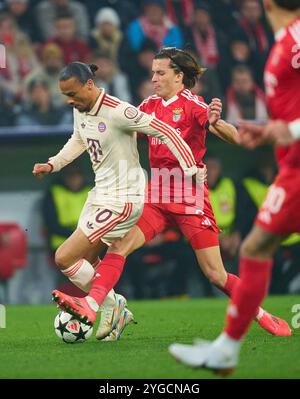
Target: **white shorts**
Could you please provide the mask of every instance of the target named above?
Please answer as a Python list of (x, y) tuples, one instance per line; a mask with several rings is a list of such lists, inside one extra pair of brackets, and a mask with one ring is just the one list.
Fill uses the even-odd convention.
[(78, 223), (78, 226), (88, 238), (91, 243), (94, 243), (100, 240), (109, 246), (117, 239), (123, 237), (138, 221), (142, 213), (144, 205), (144, 202), (121, 202), (121, 201), (109, 203), (108, 201), (101, 203), (96, 197), (95, 192), (93, 189), (89, 194), (81, 213)]

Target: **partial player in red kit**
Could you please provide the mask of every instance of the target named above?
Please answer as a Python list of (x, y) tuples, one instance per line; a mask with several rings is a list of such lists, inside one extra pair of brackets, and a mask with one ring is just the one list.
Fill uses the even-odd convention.
[(300, 0), (264, 0), (266, 12), (275, 34), (276, 42), (271, 51), (265, 67), (265, 80), (266, 94), (270, 116), (270, 121), (264, 126), (259, 126), (246, 122), (241, 123), (239, 132), (242, 144), (247, 148), (252, 149), (264, 144), (274, 144), (279, 169), (279, 173), (269, 190), (262, 206), (258, 213), (255, 224), (251, 231), (242, 244), (240, 252), (240, 280), (233, 292), (228, 309), (225, 330), (214, 342), (195, 345), (186, 345), (174, 344), (170, 346), (170, 352), (175, 358), (192, 367), (203, 367), (219, 371), (224, 374), (230, 373), (237, 365), (242, 339), (249, 327), (257, 308), (262, 302), (267, 292), (271, 276), (272, 260), (274, 254), (282, 240), (292, 233), (296, 232), (300, 233), (300, 111), (299, 103), (300, 99), (299, 89), (300, 85)]
[[(240, 281), (238, 277), (225, 271), (221, 257), (218, 239), (219, 230), (217, 226), (209, 200), (207, 185), (199, 192), (196, 182), (188, 184), (176, 159), (163, 143), (157, 140), (150, 140), (150, 163), (152, 175), (149, 185), (148, 201), (145, 203), (142, 215), (136, 225), (123, 238), (112, 244), (110, 250), (125, 257), (140, 247), (170, 226), (178, 227), (194, 249), (198, 262), (203, 272), (214, 285), (230, 296), (235, 285)], [(205, 104), (202, 98), (194, 95), (189, 89), (194, 86), (197, 78), (202, 72), (194, 58), (186, 52), (175, 48), (164, 48), (156, 55), (153, 62), (153, 84), (156, 95), (150, 97), (141, 104), (140, 109), (146, 114), (152, 114), (156, 117), (152, 127), (168, 135), (170, 126), (174, 128), (191, 149), (198, 168), (204, 167), (202, 159), (206, 150), (205, 143), (207, 131), (216, 135), (230, 143), (238, 143), (238, 135), (236, 129), (231, 125), (220, 119), (222, 106), (220, 100), (214, 99), (210, 105)], [(259, 307), (253, 316), (264, 329), (275, 335), (290, 335), (290, 329), (284, 321), (273, 316)], [(66, 297), (67, 305), (77, 317), (93, 318), (93, 311), (87, 306), (85, 301), (75, 298)], [(97, 297), (91, 290), (90, 294), (97, 302)], [(98, 331), (96, 336), (102, 336), (102, 332)], [(156, 179), (157, 172), (161, 179)], [(172, 180), (169, 174), (173, 174)]]

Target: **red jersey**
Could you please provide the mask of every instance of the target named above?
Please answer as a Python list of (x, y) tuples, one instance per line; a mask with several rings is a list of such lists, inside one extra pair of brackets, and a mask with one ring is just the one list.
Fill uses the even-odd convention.
[[(267, 102), (271, 119), (279, 119), (290, 122), (300, 118), (300, 56), (299, 52), (300, 48), (300, 18), (298, 18), (288, 26), (277, 33), (276, 38), (276, 42), (271, 51), (265, 69), (265, 77), (264, 75)], [(289, 169), (300, 169), (300, 139), (291, 145), (286, 147), (276, 147), (275, 151), (280, 170), (288, 168)]]
[[(167, 101), (156, 95), (151, 96), (143, 101), (139, 107), (144, 112), (148, 114), (153, 114), (159, 119), (176, 129), (178, 133), (189, 146), (193, 153), (195, 159), (198, 166), (202, 165), (202, 159), (206, 150), (205, 142), (206, 138), (206, 131), (205, 126), (207, 122), (207, 111), (208, 105), (204, 102), (203, 98), (195, 95), (189, 89), (184, 89)], [(170, 170), (175, 167), (179, 167), (179, 163), (166, 145), (156, 138), (148, 137), (149, 143), (149, 158), (151, 168), (166, 168)]]
[[(206, 124), (208, 120), (207, 113), (208, 106), (203, 100), (203, 98), (195, 95), (188, 89), (183, 89), (173, 97), (166, 101), (155, 95), (151, 96), (142, 102), (139, 108), (145, 113), (152, 114), (156, 117), (174, 128), (185, 142), (188, 144), (194, 156), (197, 166), (201, 167), (203, 164), (202, 159), (206, 150), (205, 142), (206, 138)], [(185, 179), (178, 162), (166, 145), (156, 138), (148, 138), (149, 142), (149, 158), (151, 170), (151, 187), (148, 185), (148, 201), (153, 202), (157, 202), (154, 197), (167, 202), (167, 197), (173, 202), (192, 203), (196, 197), (195, 186), (192, 182), (188, 184)], [(175, 174), (176, 178), (170, 180), (170, 171)], [(156, 170), (160, 175), (159, 179), (153, 176)]]

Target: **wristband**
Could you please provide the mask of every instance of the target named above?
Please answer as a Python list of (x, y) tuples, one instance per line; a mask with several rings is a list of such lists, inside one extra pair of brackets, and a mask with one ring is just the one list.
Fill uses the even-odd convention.
[(295, 140), (299, 140), (300, 138), (300, 119), (297, 119), (292, 122), (288, 123), (288, 127), (290, 132), (292, 136)]
[(54, 168), (52, 164), (48, 161), (47, 163), (51, 168), (50, 173), (52, 173), (53, 169)]

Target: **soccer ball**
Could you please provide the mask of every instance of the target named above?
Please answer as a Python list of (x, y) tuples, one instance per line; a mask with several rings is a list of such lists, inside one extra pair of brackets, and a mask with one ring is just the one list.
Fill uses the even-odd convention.
[(93, 330), (92, 326), (84, 324), (76, 319), (70, 314), (61, 310), (58, 315), (55, 317), (54, 324), (55, 331), (56, 335), (66, 343), (72, 343), (85, 342), (91, 335)]

